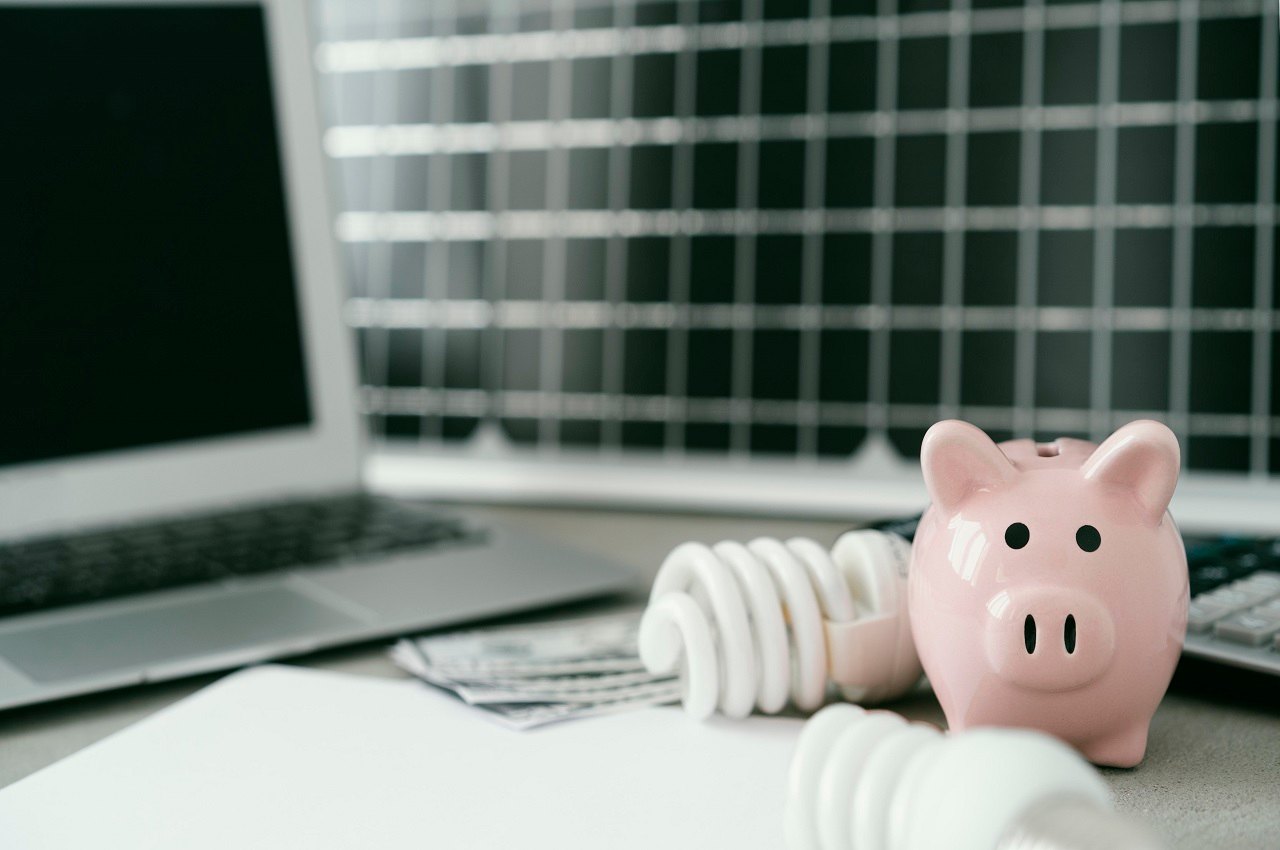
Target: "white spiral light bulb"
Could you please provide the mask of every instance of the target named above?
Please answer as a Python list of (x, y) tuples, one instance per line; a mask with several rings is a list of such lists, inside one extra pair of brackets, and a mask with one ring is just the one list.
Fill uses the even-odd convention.
[[(903, 538), (875, 531), (857, 531), (844, 535), (830, 552), (812, 540), (759, 538), (745, 545), (727, 540), (711, 546), (689, 542), (674, 549), (659, 570), (639, 632), (639, 653), (648, 670), (659, 674), (680, 671), (684, 685), (684, 705), (689, 714), (703, 719), (718, 709), (729, 717), (742, 718), (756, 709), (775, 714), (790, 701), (809, 712), (824, 703), (829, 682), (835, 681), (850, 699), (889, 698), (911, 687), (921, 677), (905, 616), (905, 576), (910, 547)], [(866, 626), (864, 641), (849, 631), (854, 625)]]
[(948, 736), (932, 726), (910, 723), (892, 712), (868, 711), (848, 704), (831, 706), (815, 715), (803, 729), (792, 765), (785, 814), (786, 841), (789, 850), (1025, 850), (1102, 850), (1106, 849), (1157, 850), (1161, 845), (1144, 827), (1111, 811), (1110, 793), (1098, 774), (1068, 746), (1040, 732), (1014, 729), (980, 729)]

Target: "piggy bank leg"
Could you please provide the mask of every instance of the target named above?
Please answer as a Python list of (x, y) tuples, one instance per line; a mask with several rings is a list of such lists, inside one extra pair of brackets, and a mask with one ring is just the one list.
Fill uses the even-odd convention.
[(1121, 728), (1115, 732), (1082, 744), (1079, 749), (1088, 760), (1096, 765), (1102, 766), (1128, 768), (1138, 765), (1144, 757), (1148, 734), (1149, 720)]

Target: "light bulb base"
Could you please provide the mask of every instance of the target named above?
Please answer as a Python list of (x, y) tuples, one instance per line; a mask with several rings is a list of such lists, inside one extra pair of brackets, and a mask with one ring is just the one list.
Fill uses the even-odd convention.
[(1056, 795), (1037, 802), (1026, 809), (1013, 821), (997, 843), (995, 850), (1166, 850), (1166, 844), (1145, 824), (1086, 798), (1068, 795)]

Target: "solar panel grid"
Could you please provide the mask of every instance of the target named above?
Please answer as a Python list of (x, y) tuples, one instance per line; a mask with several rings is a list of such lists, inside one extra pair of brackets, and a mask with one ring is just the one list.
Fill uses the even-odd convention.
[(357, 288), (346, 314), (361, 333), (366, 407), (377, 434), (494, 444), (845, 457), (875, 433), (909, 456), (933, 419), (960, 414), (1000, 434), (1099, 436), (1135, 415), (1158, 415), (1180, 432), (1192, 468), (1261, 473), (1280, 471), (1280, 395), (1270, 385), (1276, 365), (1276, 8), (1262, 0), (1101, 0), (1091, 3), (879, 2), (696, 2), (373, 4), (320, 0), (323, 41), (316, 58), (332, 95), (327, 147), (344, 175), (346, 209), (337, 222)]

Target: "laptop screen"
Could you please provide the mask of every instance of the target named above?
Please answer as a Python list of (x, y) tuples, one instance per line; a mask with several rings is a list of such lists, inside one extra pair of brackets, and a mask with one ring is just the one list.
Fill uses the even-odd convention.
[(254, 6), (196, 8), (111, 6), (91, 8), (0, 8), (0, 286), (0, 466), (129, 448), (306, 425), (311, 419), (263, 12)]

